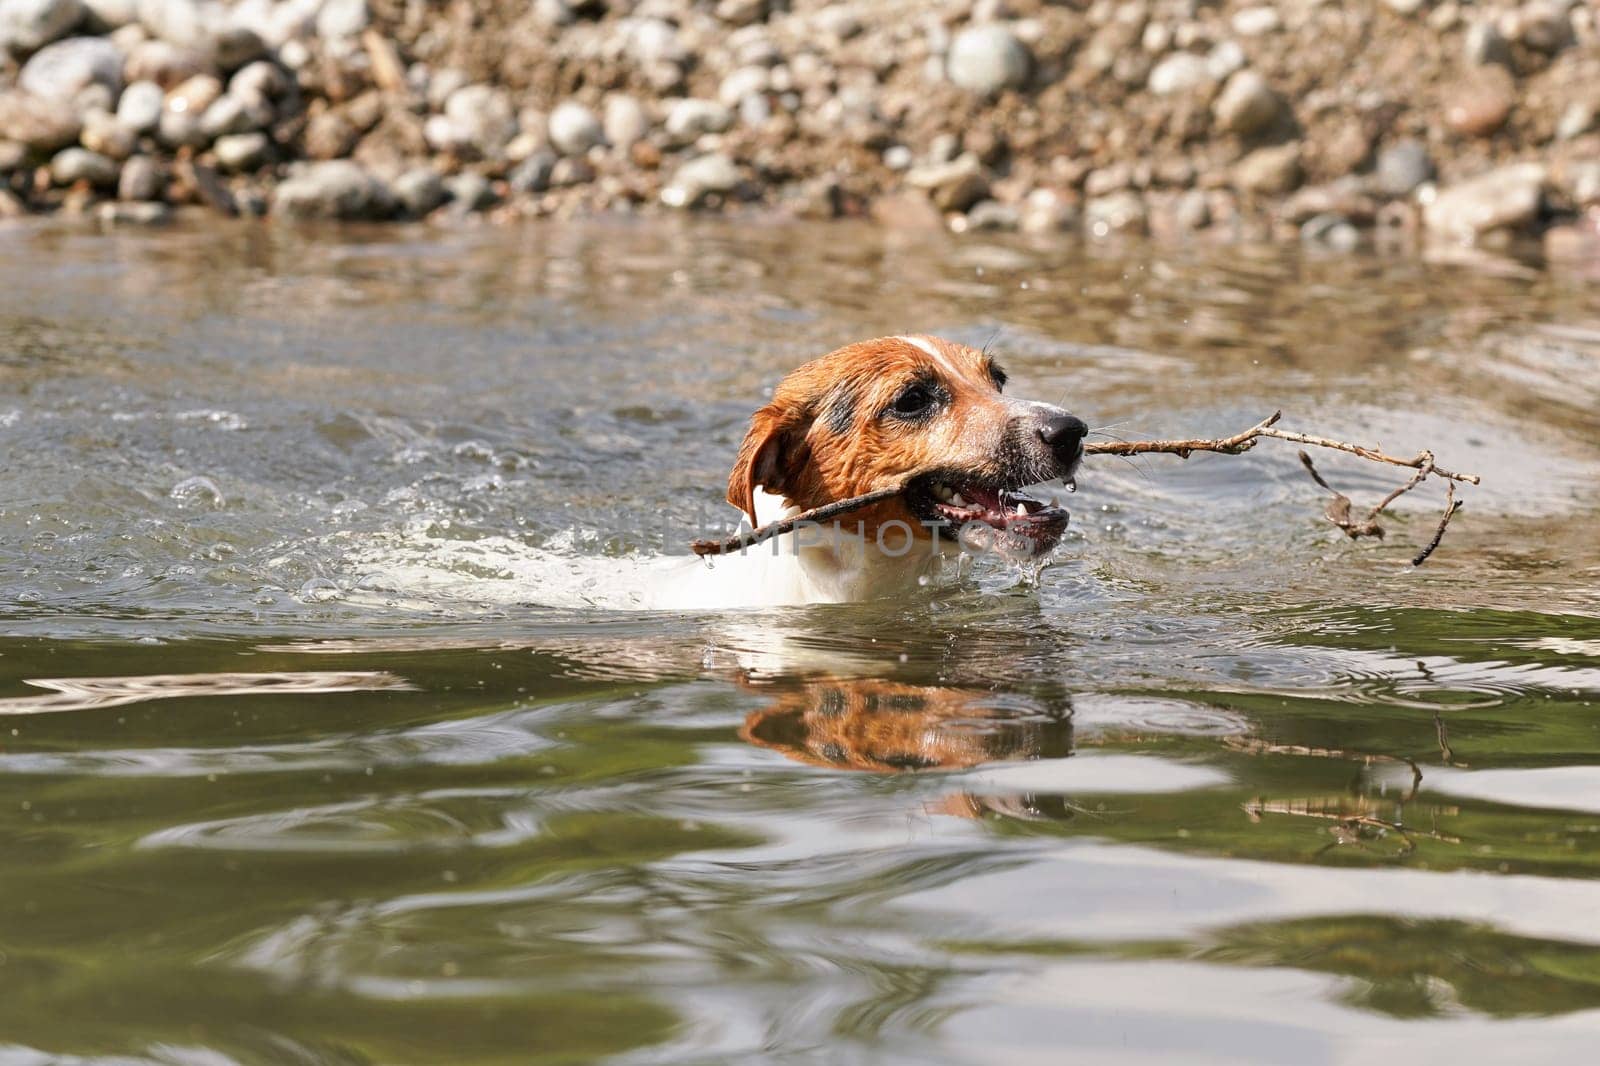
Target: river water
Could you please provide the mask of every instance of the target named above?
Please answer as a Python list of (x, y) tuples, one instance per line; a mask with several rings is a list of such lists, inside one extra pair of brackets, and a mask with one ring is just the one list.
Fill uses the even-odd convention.
[[(249, 225), (106, 233), (42, 222), (0, 232), (0, 1063), (1165, 1062), (1263, 1063), (1585, 1058), (1600, 1035), (1600, 299), (1593, 276), (1507, 260), (1319, 255), (1294, 249), (1054, 245), (762, 223), (623, 223), (472, 230), (295, 231)], [(1020, 395), (1062, 403), (1104, 432), (1126, 437), (1229, 434), (1282, 407), (1286, 424), (1481, 473), (1433, 560), (1411, 568), (1444, 503), (1435, 480), (1399, 501), (1384, 541), (1348, 542), (1321, 518), (1321, 495), (1281, 441), (1240, 457), (1094, 459), (1080, 479), (1064, 546), (1037, 578), (989, 558), (912, 601), (762, 612), (648, 613), (608, 607), (632, 566), (720, 523), (725, 476), (748, 415), (786, 369), (852, 339), (913, 330), (992, 346)], [(1402, 482), (1404, 473), (1330, 455), (1319, 467), (1360, 505)]]

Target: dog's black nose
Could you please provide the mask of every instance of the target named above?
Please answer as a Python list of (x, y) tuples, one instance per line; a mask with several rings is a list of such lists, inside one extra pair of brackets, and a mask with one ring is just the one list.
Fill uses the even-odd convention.
[(1086, 425), (1081, 419), (1066, 413), (1047, 415), (1042, 421), (1038, 431), (1042, 439), (1061, 462), (1070, 462), (1078, 458), (1083, 441), (1088, 431)]

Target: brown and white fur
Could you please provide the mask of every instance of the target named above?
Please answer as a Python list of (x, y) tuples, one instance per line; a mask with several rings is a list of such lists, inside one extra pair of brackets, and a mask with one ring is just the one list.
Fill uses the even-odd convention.
[(1067, 525), (1067, 512), (1018, 494), (1027, 486), (1060, 479), (1070, 484), (1082, 454), (1085, 424), (1054, 405), (1006, 397), (1004, 371), (984, 352), (950, 341), (921, 335), (878, 338), (849, 345), (795, 369), (776, 387), (771, 401), (754, 414), (729, 477), (727, 499), (755, 526), (879, 489), (906, 484), (906, 492), (839, 519), (836, 527), (801, 529), (734, 555), (718, 557), (658, 589), (660, 605), (722, 607), (857, 601), (902, 593), (917, 585), (953, 550), (959, 532), (990, 529), (1024, 554), (1041, 554), (1055, 545)]

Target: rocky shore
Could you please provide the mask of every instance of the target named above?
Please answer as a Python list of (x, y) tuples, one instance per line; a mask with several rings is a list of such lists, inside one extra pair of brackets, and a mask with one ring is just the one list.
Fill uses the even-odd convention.
[(1593, 255), (1600, 233), (1600, 13), (1590, 2), (1411, 0), (1121, 0), (451, 0), (0, 0), (0, 216), (61, 210), (119, 223), (158, 223), (180, 205), (288, 219), (485, 219), (695, 210), (773, 211), (806, 217), (870, 216), (887, 225), (1061, 233), (1281, 237), (1347, 248), (1392, 237), (1486, 244), (1538, 236), (1553, 253)]

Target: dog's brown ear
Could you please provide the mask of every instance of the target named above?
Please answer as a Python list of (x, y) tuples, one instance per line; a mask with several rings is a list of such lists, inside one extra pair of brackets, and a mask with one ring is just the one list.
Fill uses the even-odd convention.
[(754, 491), (758, 486), (776, 495), (789, 495), (810, 456), (806, 436), (810, 426), (810, 414), (776, 404), (769, 404), (754, 414), (729, 477), (727, 502), (743, 511), (755, 526)]

